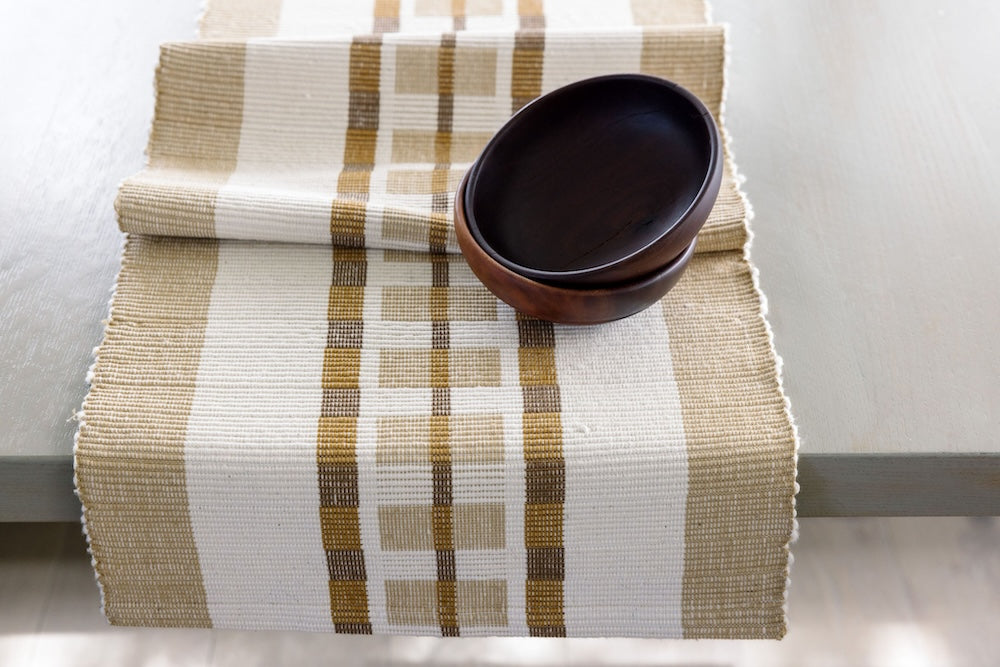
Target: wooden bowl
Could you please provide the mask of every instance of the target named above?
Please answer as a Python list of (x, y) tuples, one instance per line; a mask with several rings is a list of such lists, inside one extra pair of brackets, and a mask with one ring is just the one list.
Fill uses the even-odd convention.
[(458, 243), (473, 272), (493, 294), (520, 312), (542, 319), (565, 324), (597, 324), (620, 319), (638, 312), (657, 302), (676, 284), (694, 253), (695, 240), (668, 264), (639, 279), (609, 287), (568, 287), (544, 283), (516, 273), (498, 262), (476, 242), (470, 231), (464, 209), (464, 192), (469, 177), (467, 173), (456, 195), (455, 204), (455, 227)]
[(692, 93), (669, 81), (644, 75), (620, 74), (582, 80), (546, 94), (522, 108), (494, 136), (471, 169), (464, 204), (471, 236), (496, 262), (525, 277), (552, 284), (605, 286), (655, 273), (687, 249), (707, 219), (717, 197), (722, 177), (721, 141), (711, 114)]

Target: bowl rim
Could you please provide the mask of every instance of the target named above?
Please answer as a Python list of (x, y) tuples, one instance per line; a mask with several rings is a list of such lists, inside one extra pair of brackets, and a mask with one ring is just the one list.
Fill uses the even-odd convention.
[[(698, 238), (694, 238), (680, 253), (652, 272), (623, 283), (601, 286), (585, 285), (578, 287), (546, 283), (513, 271), (495, 260), (472, 236), (465, 209), (464, 194), (468, 178), (467, 173), (461, 182), (453, 204), (454, 223), (461, 252), (471, 270), (485, 287), (499, 299), (519, 311), (532, 316), (559, 323), (588, 325), (609, 322), (635, 314), (639, 310), (607, 318), (548, 317), (553, 313), (545, 314), (531, 304), (526, 307), (510, 302), (513, 297), (511, 293), (499, 294), (491, 284), (492, 280), (484, 279), (469, 253), (473, 252), (489, 267), (488, 272), (492, 272), (515, 285), (543, 292), (562, 301), (578, 304), (587, 301), (605, 300), (626, 293), (638, 293), (664, 281), (669, 281), (672, 273), (675, 282), (685, 270), (694, 256)], [(522, 289), (512, 289), (512, 293), (519, 293)], [(640, 310), (650, 307), (650, 302)], [(472, 246), (473, 250), (467, 249), (466, 245)]]
[[(715, 175), (723, 158), (720, 131), (712, 114), (701, 100), (684, 86), (665, 78), (639, 73), (615, 73), (586, 78), (561, 86), (530, 101), (513, 114), (494, 134), (467, 171), (467, 185), (463, 192), (463, 210), (470, 233), (479, 245), (495, 260), (518, 275), (548, 284), (555, 283), (572, 284), (575, 279), (606, 272), (629, 262), (657, 245), (673, 232), (698, 209), (713, 187)], [(529, 109), (552, 97), (566, 94), (580, 88), (601, 84), (610, 81), (626, 81), (630, 80), (658, 86), (679, 95), (697, 111), (705, 126), (708, 136), (709, 160), (701, 183), (695, 196), (684, 211), (674, 219), (670, 225), (652, 240), (628, 254), (600, 265), (565, 271), (555, 271), (528, 267), (513, 261), (504, 256), (485, 240), (479, 229), (472, 206), (475, 189), (483, 159), (492, 151), (511, 126), (518, 122)], [(672, 263), (676, 256), (663, 259), (664, 264)], [(683, 249), (678, 256), (685, 254)]]

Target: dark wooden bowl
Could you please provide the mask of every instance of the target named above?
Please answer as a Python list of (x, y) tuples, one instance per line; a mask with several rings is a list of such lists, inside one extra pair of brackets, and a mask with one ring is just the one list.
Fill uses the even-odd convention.
[(471, 235), (493, 259), (515, 273), (550, 284), (603, 286), (632, 280), (657, 271), (687, 249), (709, 215), (719, 191), (722, 174), (721, 140), (710, 112), (692, 93), (669, 81), (644, 75), (620, 74), (582, 80), (542, 96), (521, 109), (494, 136), (471, 169), (464, 203)]
[(677, 282), (694, 253), (695, 240), (668, 264), (637, 280), (606, 287), (567, 287), (540, 282), (514, 272), (498, 262), (478, 244), (472, 235), (465, 215), (463, 194), (469, 177), (467, 173), (455, 198), (455, 227), (458, 243), (473, 272), (493, 294), (520, 312), (542, 319), (565, 324), (596, 324), (617, 320), (641, 311), (661, 299)]

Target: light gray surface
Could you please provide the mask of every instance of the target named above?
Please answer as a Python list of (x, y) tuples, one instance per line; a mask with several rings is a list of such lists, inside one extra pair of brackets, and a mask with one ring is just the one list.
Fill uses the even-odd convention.
[(78, 525), (0, 525), (0, 633), (0, 665), (30, 666), (105, 667), (145, 665), (290, 666), (345, 664), (381, 667), (416, 665), (513, 667), (520, 664), (544, 667), (648, 666), (757, 667), (995, 667), (1000, 645), (995, 623), (1000, 614), (1000, 597), (993, 594), (1000, 586), (1000, 519), (907, 519), (803, 520), (795, 547), (789, 594), (789, 634), (781, 641), (586, 639), (544, 638), (452, 638), (337, 635), (322, 633), (124, 628), (110, 628), (100, 614), (97, 591)]
[(753, 259), (758, 264), (778, 350), (784, 359), (786, 387), (799, 423), (804, 453), (874, 453), (1000, 452), (996, 421), (1000, 403), (1000, 357), (995, 342), (1000, 326), (1000, 60), (1000, 4), (987, 2), (879, 1), (718, 0), (714, 18), (732, 23), (728, 122), (738, 165), (747, 178), (745, 187), (755, 209)]
[[(948, 487), (940, 485), (935, 456), (910, 459), (903, 468), (914, 512), (927, 513), (928, 499), (949, 498), (938, 510), (966, 514), (993, 510), (981, 500), (1000, 489), (965, 483), (962, 465), (972, 474), (1000, 460), (993, 407), (1000, 406), (1000, 359), (991, 342), (1000, 326), (999, 270), (995, 258), (1000, 250), (1000, 158), (1000, 70), (1000, 6), (991, 3), (884, 0), (877, 2), (716, 1), (715, 19), (732, 23), (727, 122), (756, 215), (753, 257), (760, 269), (778, 349), (784, 357), (786, 386), (803, 436), (801, 463), (812, 488), (870, 489), (847, 504), (876, 514), (890, 490), (872, 487), (865, 458), (811, 459), (811, 455), (984, 453), (989, 458), (959, 457)], [(0, 480), (19, 480), (0, 485), (0, 520), (64, 518), (76, 509), (71, 496), (52, 480), (67, 479), (75, 423), (69, 419), (82, 401), (92, 347), (99, 342), (121, 244), (111, 207), (118, 181), (140, 168), (153, 103), (152, 78), (160, 41), (191, 38), (199, 0), (156, 4), (148, 1), (87, 4), (43, 2), (10, 5), (0, 24), (0, 297)], [(843, 503), (809, 509), (815, 515), (842, 512)], [(882, 509), (897, 514), (899, 503)]]
[(122, 244), (112, 206), (119, 181), (141, 168), (153, 107), (153, 76), (160, 41), (193, 37), (198, 0), (179, 2), (54, 2), (4, 3), (0, 29), (0, 267), (0, 457), (69, 455), (76, 424), (72, 419), (86, 392), (85, 375), (102, 332)]

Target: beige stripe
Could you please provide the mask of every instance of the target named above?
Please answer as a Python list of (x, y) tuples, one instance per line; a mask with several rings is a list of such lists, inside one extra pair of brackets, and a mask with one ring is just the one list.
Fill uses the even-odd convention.
[(184, 443), (217, 263), (217, 242), (136, 237), (127, 242), (110, 320), (96, 362), (91, 390), (86, 400), (76, 456), (78, 487), (97, 571), (105, 592), (105, 609), (112, 625), (211, 627), (189, 514), (184, 463)]
[(467, 13), (466, 0), (451, 0), (451, 14), (453, 18), (453, 31), (461, 31), (466, 29), (466, 17)]
[(523, 30), (543, 29), (545, 26), (545, 21), (543, 7), (543, 0), (518, 0), (519, 27)]
[(631, 0), (631, 9), (635, 25), (647, 26), (677, 24), (690, 24), (705, 23), (706, 15), (706, 8), (704, 0), (669, 0)]
[[(148, 147), (149, 167), (123, 184), (115, 204), (121, 229), (131, 233), (173, 235), (184, 229), (185, 236), (214, 237), (214, 209), (218, 191), (236, 167), (242, 121), (245, 50), (244, 45), (191, 43), (163, 46), (156, 77), (157, 103)], [(156, 216), (148, 215), (150, 199), (158, 201)]]
[(203, 39), (219, 39), (240, 40), (258, 37), (267, 37), (276, 35), (279, 31), (282, 0), (209, 0), (199, 26), (199, 37)]
[(788, 554), (786, 546), (791, 535), (794, 476), (794, 437), (778, 382), (776, 366), (749, 266), (738, 251), (696, 255), (681, 281), (663, 301), (677, 383), (681, 400), (689, 468), (682, 609), (684, 637), (781, 637), (785, 631), (783, 605)]
[(242, 120), (243, 76), (246, 57), (244, 45), (229, 44), (184, 43), (163, 45), (156, 78), (157, 96), (155, 113), (148, 150), (151, 167), (169, 168), (201, 168), (230, 173), (236, 167)]
[(399, 31), (400, 6), (399, 0), (375, 0), (373, 28), (373, 33), (393, 33)]

